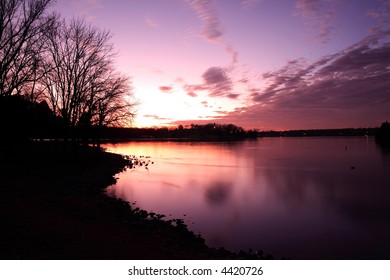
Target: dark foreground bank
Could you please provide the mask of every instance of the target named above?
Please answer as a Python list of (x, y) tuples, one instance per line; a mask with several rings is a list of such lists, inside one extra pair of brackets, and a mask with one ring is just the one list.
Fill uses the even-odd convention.
[(60, 143), (25, 143), (24, 145), (1, 146), (0, 195), (0, 259), (237, 259), (264, 258), (260, 254), (235, 254), (225, 250), (213, 249), (206, 246), (203, 239), (189, 231), (181, 221), (163, 221), (158, 215), (137, 209), (132, 209), (127, 202), (108, 197), (104, 193), (104, 188), (115, 182), (114, 175), (124, 169), (128, 162), (119, 155), (103, 152), (95, 149)]

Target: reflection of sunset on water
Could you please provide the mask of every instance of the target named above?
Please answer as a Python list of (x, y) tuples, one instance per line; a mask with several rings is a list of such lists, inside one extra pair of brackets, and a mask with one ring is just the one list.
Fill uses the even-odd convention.
[[(390, 210), (384, 198), (389, 192), (384, 187), (384, 177), (387, 172), (380, 153), (372, 139), (360, 138), (271, 138), (245, 142), (227, 143), (153, 142), (132, 142), (105, 146), (109, 151), (140, 156), (150, 156), (154, 163), (146, 169), (141, 166), (120, 174), (116, 185), (109, 188), (108, 193), (124, 199), (146, 210), (166, 215), (168, 219), (181, 218), (196, 233), (200, 232), (210, 246), (218, 247), (222, 246), (234, 250), (247, 249), (271, 251), (275, 254), (297, 258), (313, 257), (324, 258), (329, 254), (339, 254), (347, 258), (354, 254), (354, 246), (361, 241), (360, 249), (367, 254), (377, 254), (369, 247), (379, 245), (367, 243), (370, 238), (380, 238), (389, 228), (379, 230), (375, 226), (360, 233), (358, 229), (365, 224), (365, 220), (361, 218), (362, 210), (354, 205), (363, 207), (370, 201), (375, 201), (375, 206), (371, 206), (371, 212), (366, 209), (365, 215), (374, 216), (373, 220), (384, 221), (375, 214), (380, 208), (390, 215)], [(373, 191), (373, 187), (381, 191)]]

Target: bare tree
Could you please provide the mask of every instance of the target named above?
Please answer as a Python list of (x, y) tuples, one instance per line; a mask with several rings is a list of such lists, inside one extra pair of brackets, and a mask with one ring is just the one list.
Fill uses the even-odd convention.
[(129, 78), (114, 72), (114, 57), (113, 46), (110, 41), (112, 35), (107, 31), (102, 31), (87, 24), (82, 20), (73, 20), (68, 24), (63, 20), (57, 22), (57, 27), (48, 31), (48, 50), (45, 75), (42, 80), (46, 87), (48, 99), (53, 111), (64, 119), (67, 125), (72, 126), (83, 124), (93, 124), (101, 126), (112, 124), (120, 125), (134, 117), (132, 111), (135, 104), (129, 98), (132, 94)]
[[(52, 30), (48, 35), (49, 41), (49, 53), (48, 58), (50, 62), (47, 66), (52, 70), (47, 76), (47, 81), (48, 96), (51, 104), (56, 104), (53, 108), (65, 121), (68, 125), (75, 126), (81, 115), (81, 109), (87, 98), (88, 84), (92, 82), (93, 72), (101, 71), (100, 67), (104, 67), (106, 63), (107, 57), (111, 55), (112, 48), (109, 44), (109, 33), (105, 32), (101, 32), (95, 28), (87, 25), (82, 20), (74, 20), (68, 25), (64, 20), (59, 22), (57, 28)], [(100, 61), (104, 65), (98, 65)]]
[(42, 35), (45, 30), (50, 27), (53, 21), (53, 17), (44, 17), (44, 13), (48, 6), (53, 0), (0, 0), (0, 96), (8, 96), (14, 93), (20, 93), (21, 89), (28, 83), (37, 79), (36, 73), (43, 42)]
[(111, 70), (104, 74), (106, 74), (99, 82), (98, 84), (94, 83), (94, 87), (90, 91), (91, 95), (88, 101), (90, 105), (89, 109), (84, 112), (91, 112), (91, 124), (98, 126), (127, 126), (131, 124), (135, 114), (134, 109), (137, 103), (134, 99), (129, 77)]
[(128, 77), (124, 76), (119, 76), (107, 82), (107, 90), (103, 96), (99, 100), (97, 104), (98, 111), (97, 112), (98, 126), (130, 126), (135, 115), (135, 107), (138, 103), (134, 99), (129, 82)]

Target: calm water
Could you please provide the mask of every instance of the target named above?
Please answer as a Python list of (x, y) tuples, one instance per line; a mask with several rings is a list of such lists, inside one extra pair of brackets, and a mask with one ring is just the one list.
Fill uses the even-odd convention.
[(121, 173), (116, 184), (108, 189), (108, 194), (123, 198), (141, 208), (163, 214), (170, 218), (183, 218), (192, 231), (202, 234), (209, 246), (226, 248), (232, 250), (262, 250), (278, 258), (283, 257), (298, 259), (323, 259), (390, 258), (390, 158), (375, 143), (374, 139), (363, 137), (359, 138), (268, 138), (251, 141), (231, 143), (149, 142), (132, 142), (106, 146), (107, 150), (127, 155), (150, 156), (154, 164), (149, 164), (148, 169), (141, 167)]

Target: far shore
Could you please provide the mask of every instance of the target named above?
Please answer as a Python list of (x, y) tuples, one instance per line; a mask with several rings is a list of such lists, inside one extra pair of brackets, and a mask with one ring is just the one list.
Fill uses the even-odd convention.
[(95, 148), (76, 146), (64, 143), (46, 142), (30, 142), (1, 147), (0, 173), (1, 177), (0, 198), (0, 217), (2, 225), (0, 231), (0, 259), (6, 260), (29, 259), (77, 259), (228, 259), (257, 259), (272, 258), (272, 256), (242, 252), (234, 253), (222, 248), (218, 249), (208, 247), (203, 238), (192, 233), (181, 220), (165, 221), (157, 214), (138, 209), (134, 209), (125, 201), (104, 195), (104, 189), (115, 182), (114, 176), (125, 168), (128, 163), (122, 156), (102, 151)]

